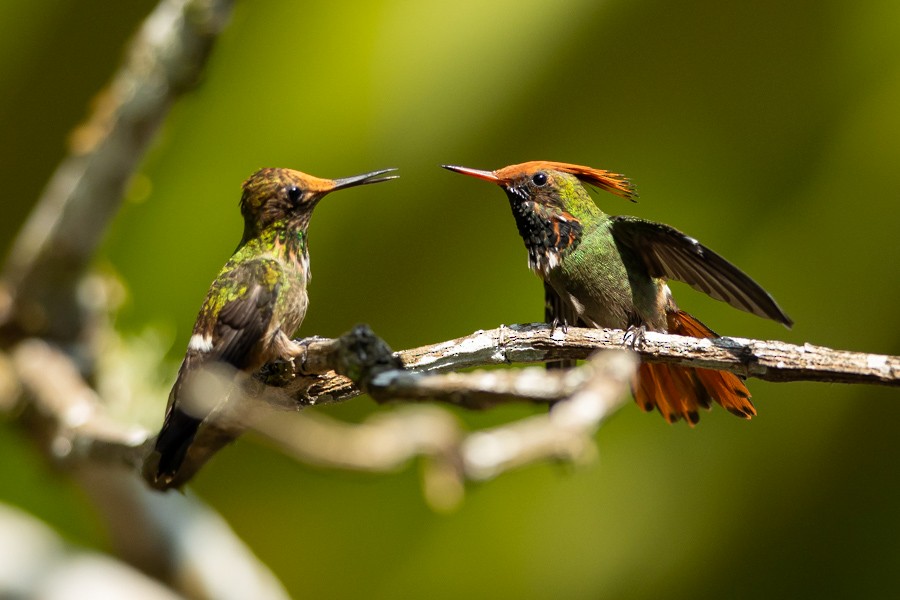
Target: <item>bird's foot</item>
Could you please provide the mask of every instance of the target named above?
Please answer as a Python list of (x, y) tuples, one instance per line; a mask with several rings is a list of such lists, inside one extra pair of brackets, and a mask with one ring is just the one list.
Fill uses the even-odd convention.
[(286, 337), (283, 344), (281, 354), (282, 359), (290, 363), (296, 373), (307, 374), (305, 373), (319, 372), (314, 369), (309, 369), (308, 360), (311, 346), (322, 342), (330, 342), (331, 340), (316, 335), (297, 340), (293, 340)]
[(550, 324), (551, 328), (551, 336), (555, 333), (558, 328), (561, 329), (564, 334), (568, 334), (568, 324), (566, 320), (558, 317), (554, 317)]
[(623, 345), (630, 345), (631, 350), (637, 350), (643, 343), (644, 337), (647, 330), (645, 325), (638, 326), (634, 325), (630, 325), (626, 330), (623, 339)]

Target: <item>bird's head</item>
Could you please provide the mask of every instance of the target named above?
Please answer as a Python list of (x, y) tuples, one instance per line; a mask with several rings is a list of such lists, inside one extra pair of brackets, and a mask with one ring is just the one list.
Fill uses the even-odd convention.
[(493, 171), (486, 171), (458, 166), (444, 165), (445, 169), (495, 183), (504, 189), (508, 197), (519, 232), (529, 252), (529, 266), (542, 275), (555, 266), (565, 252), (573, 250), (579, 244), (585, 221), (602, 215), (583, 185), (587, 184), (634, 201), (637, 195), (630, 181), (620, 174), (593, 168), (565, 163), (546, 161), (533, 161), (509, 166)]
[(313, 210), (319, 201), (330, 192), (355, 186), (381, 182), (396, 178), (396, 176), (383, 176), (396, 169), (385, 169), (364, 174), (335, 180), (318, 178), (299, 171), (281, 168), (263, 168), (251, 175), (243, 184), (243, 192), (240, 202), (241, 211), (245, 222), (244, 238), (247, 239), (273, 226), (281, 226), (291, 229), (306, 229)]
[(590, 185), (634, 201), (637, 194), (631, 182), (623, 175), (589, 167), (566, 163), (547, 161), (532, 161), (524, 163), (512, 165), (493, 171), (485, 171), (459, 166), (443, 165), (446, 169), (495, 183), (505, 190), (512, 204), (529, 203), (552, 211), (579, 212), (579, 202), (590, 201), (582, 184)]

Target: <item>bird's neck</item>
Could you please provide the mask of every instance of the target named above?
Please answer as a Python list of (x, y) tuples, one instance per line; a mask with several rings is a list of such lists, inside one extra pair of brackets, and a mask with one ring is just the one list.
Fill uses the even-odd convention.
[(302, 228), (298, 228), (282, 222), (275, 222), (254, 235), (248, 237), (245, 232), (245, 237), (235, 252), (251, 255), (270, 255), (287, 262), (302, 263), (308, 262), (308, 255), (306, 231)]

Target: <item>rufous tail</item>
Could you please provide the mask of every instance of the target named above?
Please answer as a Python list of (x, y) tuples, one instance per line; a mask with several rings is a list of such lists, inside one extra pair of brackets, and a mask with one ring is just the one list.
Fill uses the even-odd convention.
[[(672, 423), (683, 418), (692, 426), (699, 421), (699, 408), (710, 409), (713, 400), (736, 416), (749, 419), (757, 414), (751, 401), (749, 391), (740, 379), (732, 373), (700, 368), (687, 368), (661, 363), (641, 363), (633, 392), (637, 403), (644, 411), (658, 410), (668, 422)], [(668, 333), (701, 338), (718, 337), (715, 333), (688, 313), (678, 310), (667, 312)]]

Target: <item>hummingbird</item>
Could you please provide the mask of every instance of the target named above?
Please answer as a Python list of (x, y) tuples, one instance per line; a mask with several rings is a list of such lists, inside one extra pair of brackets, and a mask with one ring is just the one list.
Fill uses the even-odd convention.
[(162, 490), (183, 486), (213, 453), (232, 440), (238, 433), (209, 417), (227, 404), (227, 395), (199, 403), (195, 400), (197, 374), (206, 369), (230, 369), (234, 377), (251, 375), (266, 363), (276, 359), (291, 360), (302, 353), (302, 347), (290, 338), (303, 322), (308, 306), (307, 287), (310, 277), (307, 230), (311, 215), (318, 202), (328, 193), (360, 185), (383, 182), (397, 177), (384, 175), (396, 169), (386, 169), (337, 180), (321, 179), (292, 169), (264, 168), (255, 172), (243, 183), (240, 207), (244, 222), (243, 235), (236, 249), (210, 286), (197, 317), (184, 358), (169, 396), (164, 421), (153, 450), (144, 462), (144, 478), (155, 488)]
[[(666, 280), (678, 280), (732, 306), (791, 327), (792, 321), (769, 294), (744, 272), (696, 240), (670, 226), (629, 216), (611, 216), (601, 211), (584, 186), (591, 186), (636, 202), (637, 194), (632, 184), (624, 175), (590, 167), (552, 161), (533, 161), (488, 171), (443, 164), (448, 170), (495, 183), (506, 192), (519, 233), (527, 248), (529, 268), (543, 280), (546, 300), (545, 320), (554, 325), (625, 329), (637, 342), (647, 330), (703, 338), (720, 337), (696, 318), (677, 307)], [(670, 424), (684, 418), (692, 426), (699, 421), (699, 408), (710, 409), (713, 400), (738, 417), (749, 419), (757, 414), (748, 390), (739, 377), (724, 371), (642, 362), (632, 389), (636, 403), (645, 411), (657, 409)]]

